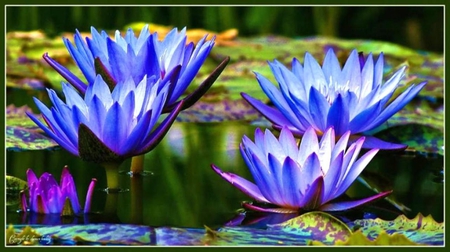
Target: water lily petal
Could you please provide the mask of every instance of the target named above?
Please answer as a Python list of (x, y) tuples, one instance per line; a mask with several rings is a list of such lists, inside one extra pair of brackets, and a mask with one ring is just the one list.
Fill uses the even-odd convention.
[(352, 201), (346, 202), (331, 203), (325, 204), (320, 207), (320, 210), (325, 211), (344, 211), (353, 208), (358, 207), (362, 205), (367, 204), (385, 197), (389, 195), (393, 191), (386, 191), (388, 192), (383, 192), (373, 196), (359, 200)]
[(224, 172), (219, 168), (213, 164), (211, 166), (214, 171), (231, 184), (252, 198), (260, 202), (264, 202), (269, 203), (269, 202), (261, 193), (261, 192), (257, 186), (253, 183), (243, 178), (232, 173), (228, 173)]

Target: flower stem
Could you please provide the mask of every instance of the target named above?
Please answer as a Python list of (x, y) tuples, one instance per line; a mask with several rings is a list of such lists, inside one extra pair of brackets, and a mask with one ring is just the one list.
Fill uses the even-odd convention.
[(141, 176), (132, 176), (131, 179), (131, 210), (130, 223), (135, 224), (142, 224), (143, 222), (143, 177)]
[(144, 159), (145, 155), (143, 154), (144, 155), (140, 155), (132, 157), (130, 170), (133, 176), (143, 174), (143, 169)]
[(119, 170), (120, 163), (104, 163), (103, 166), (105, 168), (107, 181), (107, 189), (110, 190), (118, 190), (119, 188), (119, 174), (118, 170)]
[(115, 192), (108, 192), (107, 195), (104, 209), (103, 214), (109, 218), (113, 218), (117, 213), (118, 197), (118, 193), (117, 191)]

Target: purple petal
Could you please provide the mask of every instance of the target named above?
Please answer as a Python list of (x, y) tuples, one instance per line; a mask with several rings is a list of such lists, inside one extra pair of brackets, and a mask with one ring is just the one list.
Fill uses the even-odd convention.
[(361, 97), (365, 97), (372, 90), (374, 77), (374, 70), (373, 57), (371, 53), (370, 53), (364, 63), (363, 67), (361, 71), (361, 76), (362, 80), (361, 84), (361, 88), (359, 96)]
[(244, 93), (241, 93), (242, 97), (252, 106), (271, 122), (278, 125), (283, 125), (287, 126), (291, 128), (296, 128), (281, 112), (276, 109), (271, 107), (256, 99)]
[(372, 149), (367, 152), (355, 162), (352, 166), (348, 168), (348, 171), (339, 184), (337, 190), (334, 195), (334, 197), (338, 197), (339, 196), (347, 190), (348, 188), (356, 179), (368, 164), (377, 153), (380, 150), (376, 149)]
[(333, 79), (340, 75), (341, 73), (341, 69), (340, 64), (333, 50), (333, 49), (330, 48), (327, 52), (324, 59), (322, 66), (322, 69), (324, 73), (324, 79), (328, 81), (333, 78)]
[(307, 210), (314, 210), (319, 208), (323, 199), (323, 186), (324, 182), (322, 176), (319, 176), (309, 187), (305, 192), (305, 195), (301, 203), (302, 207), (302, 209)]
[(112, 151), (117, 154), (126, 136), (125, 128), (124, 124), (130, 123), (122, 121), (124, 112), (121, 108), (119, 104), (115, 102), (108, 111), (106, 115), (102, 137), (100, 138), (105, 145)]
[(415, 97), (421, 90), (424, 86), (425, 86), (426, 82), (424, 82), (417, 85), (418, 86), (411, 85), (406, 91), (401, 94), (390, 104), (379, 114), (375, 121), (371, 124), (370, 128), (374, 128), (377, 127), (383, 123), (393, 115), (401, 109)]
[(348, 130), (349, 118), (349, 111), (348, 104), (345, 103), (342, 98), (341, 94), (338, 94), (336, 99), (334, 101), (328, 112), (327, 119), (327, 128), (331, 126), (333, 126), (335, 131), (335, 134), (339, 136), (343, 134)]
[[(48, 135), (60, 145), (65, 149), (77, 156), (78, 156), (78, 151), (76, 147), (70, 142), (59, 136), (52, 130), (46, 126), (38, 119), (32, 114), (30, 114), (26, 112), (30, 119), (35, 123)], [(43, 116), (45, 120), (45, 116), (43, 114)]]
[(293, 157), (297, 157), (298, 155), (298, 147), (297, 142), (289, 128), (285, 126), (282, 127), (279, 139), (279, 143), (283, 149), (285, 154), (288, 156)]
[(313, 118), (315, 125), (316, 128), (322, 132), (324, 132), (326, 128), (326, 121), (329, 113), (330, 107), (330, 105), (326, 99), (315, 87), (311, 87), (309, 97), (309, 108), (312, 119)]
[(63, 169), (61, 177), (60, 185), (62, 196), (62, 207), (65, 203), (66, 198), (69, 198), (73, 210), (76, 214), (80, 213), (81, 209), (81, 207), (78, 200), (77, 192), (74, 180), (67, 167), (66, 165)]
[(157, 43), (157, 34), (151, 34), (147, 40), (146, 47), (147, 45), (147, 52), (145, 65), (146, 75), (149, 76), (153, 76), (154, 74), (158, 78), (162, 77), (161, 76), (161, 70), (160, 66), (157, 52), (155, 47), (155, 43)]
[(137, 151), (140, 146), (139, 145), (140, 141), (145, 138), (145, 134), (150, 123), (150, 121), (152, 117), (152, 110), (150, 110), (145, 113), (139, 120), (125, 141), (120, 148), (120, 153), (132, 153)]
[(90, 184), (88, 190), (86, 197), (84, 209), (84, 213), (89, 213), (91, 211), (91, 207), (92, 197), (97, 180), (95, 179), (96, 178), (92, 179)]
[(87, 86), (85, 83), (84, 83), (76, 76), (66, 68), (48, 56), (48, 52), (43, 55), (44, 60), (52, 67), (63, 77), (73, 86), (81, 93), (84, 94), (86, 90)]
[(354, 89), (355, 86), (360, 86), (361, 84), (361, 69), (359, 61), (358, 54), (356, 50), (352, 50), (352, 51), (345, 64), (342, 70), (342, 72), (338, 81), (338, 83), (349, 83), (350, 89)]
[(139, 149), (138, 153), (135, 153), (135, 155), (138, 155), (146, 153), (153, 149), (163, 138), (175, 120), (177, 116), (181, 110), (184, 103), (181, 101), (174, 109), (154, 131), (148, 136), (145, 138), (146, 143), (144, 146)]
[(311, 54), (307, 52), (306, 54), (305, 52), (304, 63), (304, 79), (303, 83), (312, 83), (312, 86), (316, 88), (327, 85), (327, 80), (326, 80), (323, 72), (321, 67)]
[(300, 167), (301, 172), (301, 176), (299, 177), (299, 181), (300, 191), (306, 196), (308, 189), (314, 181), (316, 181), (318, 177), (322, 177), (323, 175), (322, 174), (320, 162), (318, 157), (316, 153), (311, 153), (305, 161), (303, 165), (303, 166)]
[[(273, 85), (268, 79), (261, 75), (257, 73), (255, 73), (257, 79), (260, 85), (264, 92), (274, 104), (283, 115), (297, 128), (302, 128), (302, 123), (301, 125), (297, 117), (297, 116), (291, 109), (280, 90)], [(267, 118), (271, 121), (275, 119), (272, 118)], [(264, 115), (263, 111), (262, 112)]]
[(111, 65), (111, 73), (116, 81), (120, 82), (124, 81), (124, 78), (126, 78), (131, 75), (131, 69), (128, 57), (124, 50), (116, 43), (109, 38), (107, 40), (108, 55), (109, 57), (109, 62)]
[(300, 178), (302, 176), (301, 169), (295, 161), (291, 157), (287, 157), (283, 164), (282, 171), (282, 175), (283, 195), (289, 207), (294, 208), (298, 208), (301, 206), (300, 204), (304, 196), (301, 188), (302, 186), (301, 184), (302, 182)]
[(261, 160), (254, 154), (250, 157), (252, 162), (255, 167), (255, 172), (259, 173), (255, 180), (256, 184), (260, 190), (263, 196), (270, 202), (274, 204), (279, 204), (282, 202), (283, 196), (280, 191), (280, 185), (274, 174), (268, 170), (272, 167), (267, 167), (267, 164)]
[(319, 210), (326, 211), (343, 211), (360, 206), (364, 204), (370, 203), (374, 201), (385, 197), (391, 193), (393, 192), (391, 191), (386, 191), (388, 192), (383, 192), (379, 194), (366, 198), (359, 200), (346, 202), (332, 203), (326, 204), (321, 206)]
[[(362, 148), (367, 149), (371, 149), (375, 148), (383, 150), (397, 150), (406, 149), (408, 145), (397, 143), (392, 143), (384, 141), (376, 137), (372, 136), (365, 136), (365, 140), (363, 146), (362, 144)], [(351, 136), (349, 142), (349, 144), (356, 141), (357, 136)]]
[(29, 168), (26, 173), (27, 177), (27, 181), (28, 187), (32, 187), (30, 186), (34, 183), (38, 183), (38, 179), (36, 175), (33, 170)]
[(85, 76), (88, 83), (92, 83), (95, 77), (95, 70), (93, 66), (93, 58), (89, 58), (85, 57), (82, 53), (79, 52), (82, 51), (78, 49), (73, 46), (67, 38), (64, 38), (63, 40), (66, 47), (74, 60), (83, 74)]
[(342, 168), (344, 152), (342, 150), (337, 156), (336, 158), (332, 159), (330, 166), (330, 168), (326, 174), (324, 176), (324, 196), (323, 201), (324, 203), (329, 201), (335, 198), (334, 195), (340, 180), (341, 174), (345, 170)]
[(307, 158), (312, 154), (310, 153), (317, 152), (319, 149), (319, 142), (316, 134), (314, 129), (311, 127), (306, 130), (301, 140), (297, 159), (296, 159), (300, 164), (304, 163)]
[(254, 211), (260, 212), (275, 213), (297, 213), (298, 211), (297, 209), (279, 208), (264, 208), (256, 206), (251, 204), (245, 203), (243, 203), (242, 206), (247, 209)]
[(348, 128), (352, 133), (359, 133), (365, 131), (369, 129), (368, 125), (370, 126), (371, 123), (381, 111), (382, 107), (382, 103), (381, 102), (377, 102), (368, 108), (365, 109), (353, 118), (350, 122)]
[(247, 195), (256, 200), (260, 202), (264, 202), (269, 203), (269, 202), (262, 194), (258, 187), (253, 183), (235, 174), (231, 173), (224, 172), (219, 168), (213, 164), (211, 166), (214, 171), (218, 174), (224, 179)]

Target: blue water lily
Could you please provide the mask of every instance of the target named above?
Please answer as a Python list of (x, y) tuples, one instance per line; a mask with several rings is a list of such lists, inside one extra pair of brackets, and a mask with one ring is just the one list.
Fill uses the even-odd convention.
[(362, 205), (387, 196), (391, 191), (383, 192), (367, 198), (352, 201), (336, 202), (335, 199), (344, 194), (349, 187), (377, 153), (379, 149), (372, 149), (368, 151), (358, 159), (359, 153), (366, 138), (362, 137), (348, 147), (350, 131), (345, 132), (336, 143), (335, 130), (331, 127), (326, 130), (319, 142), (315, 129), (311, 127), (306, 130), (299, 145), (288, 127), (283, 127), (278, 139), (268, 130), (263, 131), (258, 128), (255, 132), (255, 142), (244, 136), (240, 146), (241, 153), (254, 179), (253, 183), (244, 178), (232, 173), (224, 172), (216, 166), (212, 165), (213, 170), (230, 183), (258, 202), (274, 204), (279, 208), (266, 208), (250, 204), (244, 203), (244, 207), (257, 211), (285, 213), (314, 210), (331, 211), (342, 211)]
[[(209, 54), (214, 45), (214, 38), (207, 41), (205, 35), (195, 46), (193, 42), (187, 43), (186, 28), (179, 31), (175, 28), (168, 33), (163, 40), (159, 41), (157, 33), (150, 33), (147, 25), (142, 28), (140, 35), (136, 37), (131, 27), (123, 37), (120, 32), (116, 31), (114, 40), (104, 31), (98, 32), (93, 26), (91, 30), (91, 38), (88, 37), (84, 40), (81, 34), (77, 30), (74, 36), (74, 44), (67, 38), (62, 38), (65, 45), (89, 84), (95, 81), (97, 74), (101, 74), (109, 85), (113, 86), (126, 80), (130, 77), (137, 83), (145, 76), (154, 76), (161, 79), (170, 86), (164, 112), (171, 111), (196, 75)], [(230, 59), (226, 58), (210, 76), (192, 93), (188, 96), (183, 109), (188, 107), (197, 101), (209, 88), (224, 68)], [(75, 75), (46, 54), (44, 54), (44, 59), (54, 68), (72, 85), (82, 94), (86, 93), (87, 85)]]
[(144, 76), (140, 82), (136, 83), (131, 77), (119, 83), (111, 90), (101, 76), (97, 75), (93, 82), (89, 84), (84, 95), (80, 95), (74, 88), (67, 83), (63, 83), (63, 92), (65, 96), (65, 101), (61, 100), (54, 90), (48, 89), (48, 94), (53, 105), (50, 109), (39, 100), (34, 98), (36, 104), (42, 114), (45, 124), (33, 115), (28, 114), (32, 120), (60, 145), (71, 153), (85, 160), (100, 163), (120, 162), (129, 157), (143, 154), (153, 149), (163, 137), (175, 119), (182, 107), (182, 101), (157, 127), (157, 122), (160, 117), (169, 92), (168, 85), (161, 87), (161, 80)]
[[(349, 130), (354, 134), (363, 133), (374, 129), (382, 124), (402, 108), (419, 93), (426, 83), (422, 83), (410, 86), (397, 97), (393, 98), (395, 92), (399, 86), (405, 71), (406, 67), (403, 67), (393, 74), (387, 81), (383, 82), (383, 72), (384, 58), (382, 52), (375, 63), (372, 54), (368, 55), (366, 59), (359, 57), (357, 51), (353, 49), (342, 70), (335, 53), (331, 49), (327, 52), (322, 66), (316, 61), (310, 53), (306, 53), (303, 66), (295, 57), (292, 62), (292, 69), (290, 70), (277, 60), (268, 63), (279, 85), (279, 89), (274, 86), (268, 79), (257, 72), (256, 77), (262, 89), (276, 107), (274, 108), (244, 93), (241, 94), (246, 100), (272, 123), (275, 129), (280, 129), (284, 126), (288, 126), (295, 135), (302, 135), (310, 126), (321, 136), (329, 126), (334, 127), (337, 137)], [(402, 144), (388, 143), (371, 136), (367, 136), (364, 148), (396, 149), (407, 147)]]

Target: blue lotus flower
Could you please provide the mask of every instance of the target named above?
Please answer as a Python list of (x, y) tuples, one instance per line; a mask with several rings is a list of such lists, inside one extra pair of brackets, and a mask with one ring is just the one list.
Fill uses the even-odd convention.
[(235, 174), (224, 172), (214, 165), (212, 165), (213, 170), (230, 183), (258, 202), (274, 204), (280, 208), (264, 208), (250, 204), (244, 204), (244, 207), (258, 211), (284, 213), (313, 210), (332, 211), (343, 211), (384, 197), (391, 192), (383, 192), (368, 198), (345, 202), (334, 202), (333, 200), (342, 195), (359, 175), (378, 151), (378, 149), (371, 149), (361, 157), (357, 159), (365, 139), (363, 136), (347, 148), (350, 135), (349, 131), (345, 132), (336, 143), (335, 138), (335, 132), (332, 127), (328, 128), (319, 142), (318, 137), (312, 127), (306, 130), (299, 146), (288, 127), (283, 127), (278, 140), (267, 128), (264, 133), (258, 128), (255, 132), (255, 141), (253, 142), (245, 135), (240, 145), (240, 150), (245, 162), (249, 168), (255, 182), (255, 184)]
[[(67, 38), (63, 38), (64, 43), (73, 58), (88, 82), (91, 83), (95, 81), (97, 74), (101, 74), (106, 82), (113, 86), (126, 80), (131, 77), (138, 84), (144, 76), (160, 78), (170, 86), (166, 103), (166, 111), (170, 111), (175, 106), (180, 96), (184, 93), (206, 59), (214, 44), (214, 38), (208, 41), (205, 36), (194, 46), (193, 42), (187, 44), (186, 28), (179, 32), (176, 28), (170, 31), (163, 40), (159, 42), (157, 33), (150, 34), (148, 26), (144, 26), (137, 38), (130, 27), (123, 38), (118, 30), (115, 34), (115, 40), (111, 39), (105, 31), (98, 32), (95, 28), (91, 28), (92, 38), (88, 38), (84, 41), (81, 34), (76, 30), (73, 45)], [(43, 58), (54, 68), (72, 85), (83, 95), (88, 86), (76, 76), (45, 53)], [(190, 102), (185, 102), (184, 108), (190, 106), (206, 92), (229, 61), (228, 57), (203, 83), (198, 89), (187, 98)]]
[[(326, 55), (322, 67), (318, 63), (310, 54), (306, 52), (303, 67), (295, 57), (292, 62), (292, 70), (287, 69), (284, 65), (277, 61), (269, 62), (272, 71), (280, 87), (278, 90), (266, 77), (256, 73), (257, 80), (264, 91), (276, 108), (271, 107), (256, 99), (244, 93), (241, 94), (249, 103), (270, 121), (275, 129), (280, 129), (284, 126), (289, 127), (294, 134), (301, 135), (311, 126), (320, 136), (328, 127), (333, 126), (338, 137), (349, 130), (354, 134), (366, 132), (374, 129), (382, 124), (403, 107), (420, 92), (426, 82), (410, 86), (396, 98), (392, 98), (405, 72), (405, 67), (401, 68), (388, 80), (383, 85), (383, 54), (381, 54), (375, 64), (371, 53), (366, 59), (359, 58), (356, 49), (352, 51), (342, 70), (334, 52), (330, 49)], [(401, 144), (388, 143), (371, 136), (367, 136), (364, 148), (396, 149), (407, 147)]]
[(180, 111), (183, 104), (182, 102), (156, 127), (157, 122), (160, 117), (163, 107), (168, 96), (169, 86), (160, 87), (161, 80), (144, 76), (140, 82), (136, 84), (132, 77), (121, 82), (111, 91), (107, 84), (99, 74), (94, 81), (88, 85), (84, 98), (70, 85), (63, 83), (63, 92), (65, 96), (65, 102), (60, 99), (54, 90), (48, 89), (48, 93), (53, 106), (50, 110), (42, 102), (34, 98), (36, 104), (42, 113), (46, 125), (31, 114), (28, 114), (31, 119), (61, 146), (73, 154), (85, 160), (100, 163), (119, 163), (129, 157), (143, 154), (154, 148), (164, 136)]
[(59, 185), (51, 174), (47, 172), (44, 173), (38, 178), (31, 168), (27, 170), (27, 179), (29, 191), (29, 204), (24, 193), (21, 194), (22, 198), (22, 207), (24, 211), (28, 211), (44, 214), (53, 214), (70, 215), (90, 212), (92, 197), (96, 181), (96, 179), (92, 179), (86, 197), (84, 209), (81, 208), (78, 198), (75, 184), (72, 176), (69, 171), (67, 166), (63, 168)]

